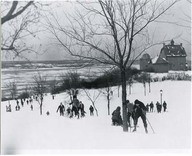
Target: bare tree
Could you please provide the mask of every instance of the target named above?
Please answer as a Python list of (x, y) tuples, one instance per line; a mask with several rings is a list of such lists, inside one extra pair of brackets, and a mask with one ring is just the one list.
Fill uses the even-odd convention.
[(107, 100), (108, 116), (109, 114), (110, 116), (110, 102), (113, 96), (113, 91), (111, 86), (107, 86), (107, 87), (99, 91), (102, 93), (102, 94), (106, 96)]
[(62, 73), (60, 76), (62, 83), (63, 90), (66, 90), (67, 93), (70, 97), (71, 102), (73, 101), (73, 97), (77, 97), (78, 93), (79, 95), (79, 91), (78, 89), (80, 86), (80, 74), (75, 71), (70, 71), (64, 74)]
[(91, 96), (91, 92), (90, 94), (89, 90), (84, 89), (84, 91), (88, 98), (91, 102), (96, 112), (96, 113), (98, 117), (98, 111), (95, 105), (96, 100), (97, 100), (101, 93), (102, 92), (98, 92), (97, 95), (95, 90), (94, 92)]
[(146, 84), (148, 81), (148, 73), (144, 72), (142, 73), (141, 74), (138, 79), (138, 81), (142, 83), (144, 88), (144, 94), (146, 97)]
[(84, 2), (80, 1), (76, 2), (84, 9), (80, 10), (77, 10), (75, 15), (66, 15), (69, 25), (64, 25), (53, 15), (51, 19), (47, 19), (48, 24), (48, 28), (54, 36), (59, 44), (70, 54), (75, 57), (78, 57), (82, 59), (93, 60), (97, 61), (104, 64), (109, 65), (115, 66), (119, 68), (121, 75), (122, 99), (123, 123), (123, 131), (128, 131), (127, 119), (126, 104), (126, 68), (131, 67), (135, 60), (139, 58), (142, 53), (153, 46), (164, 42), (157, 43), (153, 43), (150, 39), (148, 30), (147, 27), (162, 15), (175, 4), (177, 0), (172, 1), (171, 3), (167, 3), (167, 1), (158, 2), (157, 0), (131, 0), (127, 1), (119, 0), (115, 1), (111, 0), (98, 0), (91, 2)]
[(38, 27), (35, 27), (36, 24), (37, 26), (39, 22), (40, 12), (38, 8), (40, 8), (40, 6), (38, 6), (38, 2), (30, 1), (2, 1), (1, 4), (1, 23), (2, 27), (1, 36), (1, 49), (5, 57), (10, 56), (14, 58), (19, 56), (19, 57), (27, 59), (24, 55), (21, 55), (25, 52), (33, 52), (37, 53), (38, 52), (34, 49), (40, 49), (38, 48), (42, 46), (36, 47), (31, 44), (27, 43), (27, 40), (37, 38), (35, 34), (41, 31)]
[(17, 85), (15, 81), (11, 82), (10, 82), (6, 84), (6, 88), (8, 89), (8, 93), (9, 92), (12, 99), (16, 98), (17, 94)]
[(33, 77), (34, 81), (34, 85), (33, 90), (34, 94), (38, 96), (37, 100), (40, 106), (40, 115), (42, 115), (43, 104), (43, 100), (44, 94), (47, 90), (47, 77), (45, 76), (43, 76), (39, 73)]

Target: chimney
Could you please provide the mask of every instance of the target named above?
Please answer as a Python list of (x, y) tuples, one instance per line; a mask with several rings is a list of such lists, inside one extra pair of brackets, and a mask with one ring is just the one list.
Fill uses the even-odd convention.
[(163, 43), (163, 47), (165, 47), (165, 43)]
[(180, 43), (181, 48), (182, 47), (182, 43)]

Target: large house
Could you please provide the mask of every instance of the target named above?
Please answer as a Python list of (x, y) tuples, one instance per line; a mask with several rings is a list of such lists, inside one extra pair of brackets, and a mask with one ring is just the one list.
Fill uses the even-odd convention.
[(187, 57), (185, 50), (182, 45), (182, 43), (178, 45), (175, 45), (173, 40), (171, 40), (170, 44), (167, 45), (163, 44), (163, 46), (161, 49), (159, 56), (156, 57), (152, 59), (149, 54), (145, 54), (141, 57), (140, 62), (140, 70), (148, 71), (161, 72), (167, 72), (170, 70), (186, 70), (186, 55)]

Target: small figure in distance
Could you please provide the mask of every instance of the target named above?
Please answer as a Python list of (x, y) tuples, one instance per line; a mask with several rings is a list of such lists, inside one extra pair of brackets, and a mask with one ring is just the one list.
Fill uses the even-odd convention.
[(167, 108), (167, 104), (164, 100), (163, 105), (164, 112), (166, 112)]
[(89, 108), (90, 112), (90, 116), (93, 116), (94, 114), (94, 109), (92, 105), (91, 104)]

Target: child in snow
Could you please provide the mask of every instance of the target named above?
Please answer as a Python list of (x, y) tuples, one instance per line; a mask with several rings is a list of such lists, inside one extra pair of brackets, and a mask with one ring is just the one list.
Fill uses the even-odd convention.
[(113, 111), (112, 116), (112, 124), (115, 125), (122, 125), (122, 121), (120, 109), (122, 109), (118, 106), (116, 109), (116, 110)]

